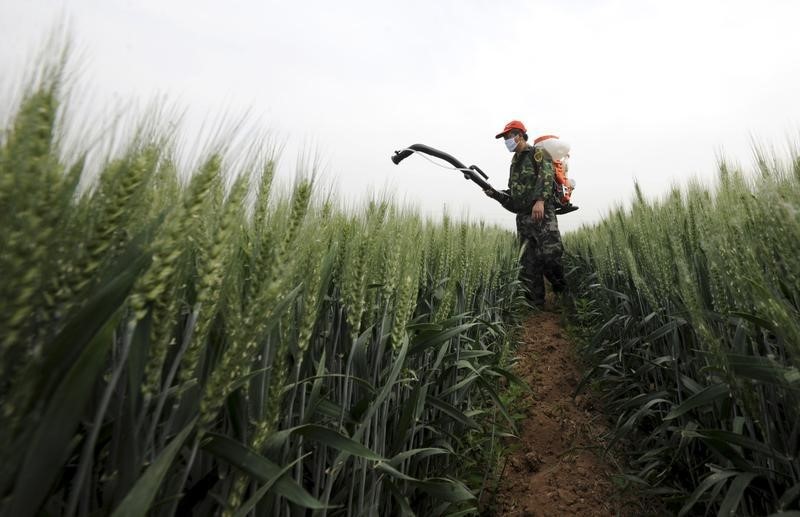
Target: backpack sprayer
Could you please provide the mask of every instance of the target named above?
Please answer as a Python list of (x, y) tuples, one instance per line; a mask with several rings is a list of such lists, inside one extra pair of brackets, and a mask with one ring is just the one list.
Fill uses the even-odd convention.
[[(423, 144), (414, 144), (402, 150), (396, 151), (391, 158), (392, 162), (396, 165), (412, 154), (417, 153), (434, 157), (445, 161), (451, 164), (454, 170), (461, 172), (465, 178), (479, 185), (484, 191), (488, 191), (491, 197), (499, 202), (506, 209), (513, 212), (509, 207), (511, 199), (506, 191), (497, 190), (488, 183), (488, 176), (476, 165), (466, 166), (452, 155)], [(554, 188), (556, 204), (555, 214), (562, 215), (579, 209), (570, 203), (570, 197), (575, 184), (573, 180), (566, 178), (567, 167), (564, 159), (568, 154), (569, 146), (558, 141), (557, 137), (549, 135), (536, 140), (535, 147), (541, 147), (550, 153), (549, 147), (553, 148), (558, 147), (562, 150), (566, 148), (564, 155), (557, 160), (553, 158), (554, 172)], [(553, 146), (553, 140), (564, 145)]]

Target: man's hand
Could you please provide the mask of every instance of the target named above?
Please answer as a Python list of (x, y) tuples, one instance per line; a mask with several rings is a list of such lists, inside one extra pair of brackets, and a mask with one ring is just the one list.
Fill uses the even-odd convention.
[(543, 220), (544, 216), (544, 204), (543, 200), (537, 200), (534, 205), (532, 210), (531, 217), (535, 222), (539, 222)]
[(484, 189), (484, 193), (489, 197), (499, 202), (502, 202), (504, 195), (500, 192), (496, 191), (492, 189)]

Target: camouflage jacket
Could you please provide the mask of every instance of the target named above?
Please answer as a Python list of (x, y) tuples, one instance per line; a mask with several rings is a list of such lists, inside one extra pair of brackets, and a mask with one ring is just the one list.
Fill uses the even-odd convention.
[(527, 146), (525, 150), (515, 153), (511, 163), (507, 193), (511, 198), (503, 204), (506, 209), (516, 213), (530, 213), (532, 207), (536, 200), (541, 199), (545, 202), (545, 206), (552, 206), (553, 198), (552, 184), (554, 180), (554, 171), (552, 160), (547, 152), (542, 149), (535, 149), (531, 146)]

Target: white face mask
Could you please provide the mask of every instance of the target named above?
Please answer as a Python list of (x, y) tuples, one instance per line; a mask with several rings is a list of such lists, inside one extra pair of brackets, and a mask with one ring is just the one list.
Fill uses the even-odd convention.
[(506, 146), (509, 152), (514, 152), (517, 146), (517, 142), (516, 142), (514, 137), (512, 137), (504, 140)]

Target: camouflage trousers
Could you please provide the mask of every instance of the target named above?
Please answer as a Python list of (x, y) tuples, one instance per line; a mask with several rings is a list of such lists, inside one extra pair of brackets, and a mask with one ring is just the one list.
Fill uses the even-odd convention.
[(563, 247), (554, 208), (546, 207), (542, 221), (534, 222), (530, 214), (517, 214), (516, 219), (518, 237), (525, 246), (521, 260), (521, 279), (528, 291), (529, 300), (536, 305), (543, 305), (545, 297), (545, 290), (544, 277), (550, 282), (554, 292), (562, 292), (566, 287), (562, 263)]

